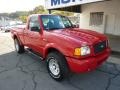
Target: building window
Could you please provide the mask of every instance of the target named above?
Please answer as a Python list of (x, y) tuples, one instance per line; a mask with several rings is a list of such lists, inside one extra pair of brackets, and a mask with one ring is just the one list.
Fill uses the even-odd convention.
[(93, 12), (91, 13), (90, 14), (90, 26), (98, 26), (103, 24), (103, 18), (104, 12)]

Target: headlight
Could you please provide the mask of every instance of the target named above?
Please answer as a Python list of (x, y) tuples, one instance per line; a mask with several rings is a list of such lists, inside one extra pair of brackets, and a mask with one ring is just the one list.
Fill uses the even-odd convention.
[(90, 54), (90, 47), (88, 46), (84, 46), (80, 48), (75, 48), (74, 55), (78, 56), (82, 56)]

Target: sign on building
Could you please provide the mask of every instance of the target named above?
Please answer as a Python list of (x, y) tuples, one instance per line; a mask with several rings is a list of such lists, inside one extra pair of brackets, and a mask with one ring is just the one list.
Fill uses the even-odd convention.
[(100, 1), (105, 1), (103, 0), (45, 0), (45, 7), (48, 9), (52, 9), (59, 8), (72, 6), (77, 5), (88, 3), (90, 3)]

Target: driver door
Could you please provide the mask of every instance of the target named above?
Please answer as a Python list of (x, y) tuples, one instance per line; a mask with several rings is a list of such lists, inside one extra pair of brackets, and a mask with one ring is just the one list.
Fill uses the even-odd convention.
[(37, 52), (41, 53), (42, 49), (42, 45), (41, 47), (42, 43), (41, 40), (42, 42), (42, 34), (39, 32), (41, 32), (40, 23), (38, 19), (39, 19), (38, 16), (33, 16), (30, 18), (29, 25), (29, 34), (28, 32), (29, 42), (30, 48)]

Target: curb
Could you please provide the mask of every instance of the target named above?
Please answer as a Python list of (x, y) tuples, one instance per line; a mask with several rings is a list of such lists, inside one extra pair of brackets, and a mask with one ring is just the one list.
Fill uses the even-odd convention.
[(120, 52), (118, 51), (113, 51), (112, 49), (111, 56), (115, 57), (120, 58)]

